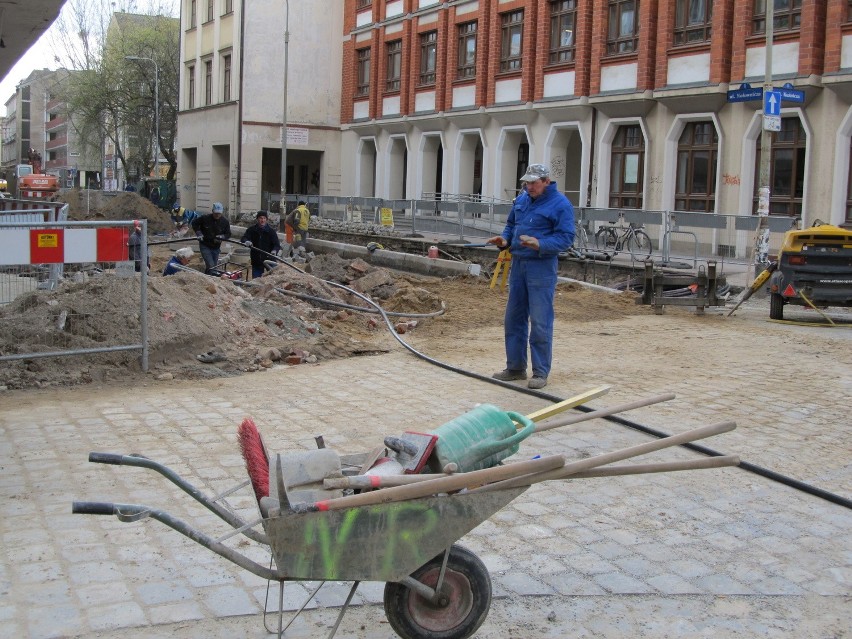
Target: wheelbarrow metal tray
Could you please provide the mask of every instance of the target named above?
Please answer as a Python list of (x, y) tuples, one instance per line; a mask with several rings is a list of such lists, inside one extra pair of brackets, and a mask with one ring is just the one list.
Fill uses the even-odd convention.
[(524, 492), (527, 486), (485, 493), (463, 493), (321, 512), (299, 513), (285, 512), (265, 520), (264, 525), (279, 572), (289, 580), (398, 581), (409, 575)]

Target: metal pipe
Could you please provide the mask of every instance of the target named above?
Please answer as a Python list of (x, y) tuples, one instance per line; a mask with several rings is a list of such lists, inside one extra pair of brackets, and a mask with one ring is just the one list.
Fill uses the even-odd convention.
[(287, 105), (289, 55), (288, 51), (289, 45), (289, 0), (285, 0), (284, 60), (283, 86), (282, 138), (281, 145), (282, 152), (281, 165), (281, 199), (279, 205), (279, 213), (283, 221), (285, 213), (286, 179), (287, 171), (287, 119), (288, 103)]
[(141, 350), (144, 348), (143, 344), (137, 344), (135, 345), (106, 347), (87, 349), (78, 349), (67, 351), (51, 351), (36, 353), (10, 355), (0, 356), (0, 362), (51, 357), (80, 355), (84, 354), (99, 353), (117, 352), (135, 350)]
[(147, 373), (149, 369), (148, 316), (147, 284), (148, 278), (148, 258), (147, 235), (147, 220), (142, 219), (142, 238), (141, 243), (140, 286), (141, 290), (140, 299), (140, 317), (142, 349), (141, 360), (141, 367), (143, 372)]

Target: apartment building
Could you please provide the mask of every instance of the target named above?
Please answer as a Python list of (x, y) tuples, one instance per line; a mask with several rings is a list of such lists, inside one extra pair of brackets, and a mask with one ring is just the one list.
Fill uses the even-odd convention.
[[(367, 196), (406, 198), (432, 193), (470, 194), (503, 200), (513, 198), (527, 163), (547, 162), (559, 187), (581, 206), (750, 214), (756, 210), (763, 122), (762, 101), (729, 101), (729, 92), (763, 87), (766, 64), (766, 0), (345, 0), (342, 111), (343, 192)], [(850, 154), (852, 147), (852, 0), (789, 0), (773, 4), (772, 85), (801, 92), (802, 101), (781, 103), (781, 130), (771, 134), (770, 213), (852, 225)]]
[(15, 165), (28, 162), (30, 148), (35, 150), (42, 156), (42, 171), (59, 177), (62, 188), (95, 185), (101, 182), (101, 154), (98, 148), (86, 144), (78, 134), (69, 117), (66, 104), (60, 97), (62, 83), (71, 81), (73, 72), (62, 69), (55, 71), (45, 69), (34, 71), (16, 87), (16, 92), (6, 101), (6, 116), (3, 121), (2, 171), (8, 176), (13, 175)]
[(253, 211), (270, 206), (271, 195), (277, 200), (281, 190), (282, 139), (284, 107), (285, 27), (289, 23), (287, 91), (287, 153), (286, 170), (287, 192), (339, 194), (342, 158), (340, 152), (340, 70), (342, 66), (343, 4), (338, 0), (181, 0), (181, 74), (178, 122), (178, 196), (184, 207), (207, 211), (215, 200), (223, 202), (230, 213)]

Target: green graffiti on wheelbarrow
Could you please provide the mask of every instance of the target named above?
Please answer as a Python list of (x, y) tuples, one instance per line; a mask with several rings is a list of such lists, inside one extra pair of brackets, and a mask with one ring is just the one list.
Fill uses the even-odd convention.
[(338, 579), (347, 557), (352, 557), (354, 543), (361, 547), (354, 551), (363, 553), (380, 541), (384, 539), (380, 553), (382, 574), (392, 574), (395, 562), (404, 557), (407, 563), (414, 557), (417, 565), (425, 564), (432, 556), (421, 556), (420, 539), (431, 534), (438, 524), (439, 515), (425, 504), (398, 503), (364, 508), (351, 508), (332, 520), (325, 516), (317, 516), (306, 522), (303, 540), (304, 547), (299, 556), (295, 570), (299, 574), (315, 573), (319, 567), (325, 579)]

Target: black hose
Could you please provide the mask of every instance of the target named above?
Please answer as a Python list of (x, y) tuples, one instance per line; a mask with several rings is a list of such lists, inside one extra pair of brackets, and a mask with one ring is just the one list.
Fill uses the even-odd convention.
[[(509, 382), (497, 380), (490, 376), (483, 375), (442, 362), (426, 355), (415, 349), (402, 339), (394, 328), (387, 312), (372, 300), (360, 293), (344, 285), (313, 276), (331, 286), (347, 291), (374, 307), (384, 320), (388, 329), (400, 345), (420, 359), (447, 370), (488, 383), (498, 385), (511, 390), (557, 403), (567, 399), (539, 390), (525, 388)], [(793, 478), (745, 461), (740, 461), (739, 468), (841, 506), (852, 509), (852, 500), (819, 488)], [(668, 438), (670, 434), (615, 415), (601, 418), (606, 420), (658, 438)], [(726, 454), (698, 444), (688, 443), (679, 445), (683, 448), (709, 456), (722, 456)], [(307, 274), (304, 270), (269, 253), (266, 254), (302, 273)], [(574, 408), (587, 414), (595, 409), (581, 405)]]

